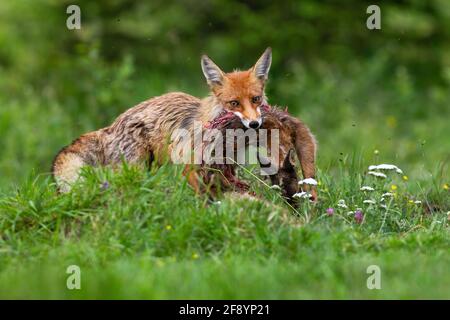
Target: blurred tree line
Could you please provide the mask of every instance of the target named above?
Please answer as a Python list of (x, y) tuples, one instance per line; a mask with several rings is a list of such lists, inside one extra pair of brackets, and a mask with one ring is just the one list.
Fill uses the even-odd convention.
[[(290, 76), (295, 65), (314, 70), (322, 67), (343, 69), (350, 68), (354, 62), (377, 56), (384, 58), (386, 78), (395, 67), (402, 66), (412, 75), (415, 84), (422, 86), (431, 84), (447, 86), (450, 82), (450, 0), (429, 0), (378, 1), (381, 11), (381, 30), (366, 29), (367, 7), (374, 1), (327, 1), (305, 0), (280, 1), (258, 0), (239, 1), (211, 0), (206, 1), (188, 0), (177, 1), (165, 0), (138, 1), (128, 0), (73, 1), (49, 0), (18, 0), (0, 2), (0, 85), (4, 94), (15, 95), (29, 88), (47, 95), (65, 99), (98, 89), (100, 96), (104, 93), (106, 102), (110, 102), (106, 90), (123, 88), (125, 80), (132, 74), (139, 76), (149, 73), (168, 78), (188, 78), (195, 83), (203, 80), (200, 75), (199, 58), (202, 53), (207, 53), (225, 70), (250, 67), (268, 45), (275, 51), (271, 78)], [(81, 7), (81, 30), (70, 31), (66, 27), (66, 7), (75, 3)], [(106, 78), (109, 82), (103, 93), (101, 87)]]

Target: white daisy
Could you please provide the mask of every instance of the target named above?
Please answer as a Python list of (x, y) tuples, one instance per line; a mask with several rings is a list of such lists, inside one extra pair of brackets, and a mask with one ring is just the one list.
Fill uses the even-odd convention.
[(392, 164), (381, 164), (379, 165), (372, 165), (368, 168), (370, 171), (375, 170), (395, 170), (397, 173), (402, 174), (403, 174), (403, 171), (399, 168), (396, 166)]
[(376, 202), (375, 201), (371, 199), (366, 199), (368, 200), (364, 200), (363, 203), (368, 204), (376, 204)]
[(297, 183), (300, 184), (316, 185), (318, 184), (316, 180), (312, 178), (306, 178), (308, 179), (301, 180)]
[(340, 201), (339, 199), (337, 206), (343, 208), (348, 208), (348, 207), (345, 202), (345, 200), (341, 199)]
[(360, 189), (360, 191), (374, 191), (375, 189), (369, 186), (362, 186)]
[(373, 171), (369, 171), (368, 174), (371, 175), (372, 175), (376, 177), (383, 178), (387, 178), (387, 177), (384, 173)]
[(296, 193), (291, 197), (296, 198), (311, 198), (312, 196), (312, 195), (306, 192), (298, 192), (300, 193)]

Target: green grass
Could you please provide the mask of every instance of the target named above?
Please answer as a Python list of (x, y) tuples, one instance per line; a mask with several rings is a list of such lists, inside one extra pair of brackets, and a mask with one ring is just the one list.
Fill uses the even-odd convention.
[[(276, 192), (268, 189), (254, 178), (251, 185), (262, 195), (261, 200), (240, 199), (224, 194), (220, 204), (208, 204), (206, 196), (195, 196), (180, 173), (180, 168), (169, 165), (147, 171), (127, 166), (115, 172), (108, 169), (86, 170), (83, 181), (69, 194), (58, 196), (50, 179), (40, 178), (28, 182), (14, 193), (0, 199), (1, 258), (0, 263), (0, 298), (186, 298), (296, 299), (311, 298), (449, 298), (450, 274), (449, 270), (448, 195), (442, 188), (430, 189), (430, 193), (420, 193), (413, 183), (404, 181), (393, 172), (385, 183), (357, 171), (361, 164), (351, 164), (352, 172), (342, 166), (340, 174), (333, 179), (323, 173), (319, 175), (321, 200), (318, 204), (300, 203), (297, 212), (290, 210)], [(366, 197), (358, 188), (363, 181), (376, 186), (378, 195), (395, 183), (398, 189), (387, 210), (361, 203)], [(367, 266), (377, 264), (382, 270), (382, 290), (370, 290), (366, 288)], [(73, 264), (80, 266), (82, 289), (71, 291), (66, 288), (66, 268)], [(365, 219), (360, 225), (348, 211), (361, 206)], [(342, 210), (335, 205), (342, 197), (350, 208)], [(423, 205), (409, 204), (411, 198), (423, 200)], [(333, 217), (324, 213), (328, 207), (336, 208)], [(429, 206), (436, 210), (427, 214)], [(106, 180), (109, 187), (101, 187)]]

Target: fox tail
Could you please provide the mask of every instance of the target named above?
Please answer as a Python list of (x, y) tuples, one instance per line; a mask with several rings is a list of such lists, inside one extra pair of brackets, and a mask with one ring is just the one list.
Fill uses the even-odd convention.
[(92, 132), (84, 135), (75, 140), (69, 145), (63, 148), (55, 157), (52, 166), (52, 174), (57, 185), (58, 191), (62, 193), (66, 193), (70, 191), (72, 184), (76, 182), (79, 178), (82, 166), (95, 166), (103, 162), (102, 159), (102, 151), (103, 149), (97, 132)]

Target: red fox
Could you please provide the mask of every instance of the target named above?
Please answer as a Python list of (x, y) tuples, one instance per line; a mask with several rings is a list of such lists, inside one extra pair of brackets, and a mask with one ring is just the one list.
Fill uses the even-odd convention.
[[(119, 116), (112, 125), (83, 135), (59, 152), (53, 161), (52, 172), (60, 192), (70, 192), (71, 185), (79, 179), (80, 169), (84, 166), (97, 166), (121, 163), (122, 159), (130, 163), (143, 163), (157, 159), (166, 159), (170, 150), (168, 142), (175, 129), (184, 129), (191, 130), (195, 121), (205, 124), (213, 120), (225, 111), (231, 112), (238, 117), (245, 128), (259, 129), (263, 122), (261, 107), (268, 104), (264, 90), (271, 64), (272, 50), (268, 47), (254, 66), (247, 70), (225, 73), (206, 55), (201, 56), (201, 68), (211, 90), (211, 94), (202, 100), (185, 93), (175, 92), (152, 98), (129, 109)], [(302, 140), (308, 147), (301, 150), (308, 162), (308, 166), (314, 167), (315, 144), (314, 139), (308, 130), (302, 130)], [(185, 170), (189, 183), (199, 192), (198, 176), (195, 171)], [(313, 177), (315, 170), (307, 170), (308, 177)], [(298, 127), (291, 125), (294, 130)]]

